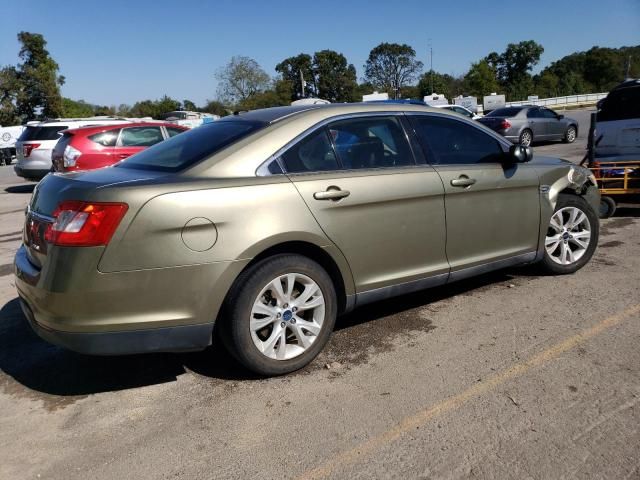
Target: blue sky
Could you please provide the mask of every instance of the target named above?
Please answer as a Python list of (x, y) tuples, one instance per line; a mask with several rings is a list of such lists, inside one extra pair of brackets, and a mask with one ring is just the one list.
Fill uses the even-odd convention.
[(595, 45), (611, 47), (640, 44), (640, 0), (610, 0), (606, 2), (591, 0), (535, 0), (531, 2), (492, 0), (423, 1), (327, 0), (320, 2), (251, 1), (155, 0), (64, 1), (0, 0), (0, 65), (17, 63), (18, 44), (15, 35), (22, 30), (44, 34), (49, 48), (67, 81), (62, 90), (65, 96), (100, 104), (130, 103), (167, 94), (180, 100), (187, 98), (199, 104), (215, 97), (216, 87), (214, 73), (234, 55), (252, 56), (271, 75), (275, 75), (274, 67), (282, 59), (302, 52), (311, 53), (323, 49), (333, 49), (343, 53), (356, 67), (359, 79), (363, 74), (363, 65), (371, 48), (384, 41), (410, 44), (428, 67), (428, 41), (434, 46), (434, 70), (457, 75), (463, 74), (472, 63), (492, 51), (502, 52), (508, 43), (531, 39), (543, 44), (545, 51), (540, 63), (542, 67), (568, 53), (587, 49)]

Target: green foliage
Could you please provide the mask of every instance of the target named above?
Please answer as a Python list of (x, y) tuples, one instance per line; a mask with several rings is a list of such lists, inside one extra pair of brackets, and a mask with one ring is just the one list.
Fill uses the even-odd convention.
[(465, 93), (475, 96), (479, 99), (486, 95), (499, 90), (499, 85), (495, 69), (491, 65), (488, 60), (485, 59), (472, 64), (470, 69), (464, 77), (463, 82), (463, 86)]
[(201, 108), (200, 111), (216, 115), (223, 116), (228, 115), (230, 112), (222, 103), (214, 100), (208, 100), (204, 107)]
[(186, 99), (181, 103), (184, 109), (184, 110), (191, 111), (197, 111), (198, 109), (195, 104), (195, 103), (190, 100)]
[[(290, 100), (292, 101), (300, 98), (309, 97), (314, 97), (318, 95), (318, 88), (315, 82), (315, 77), (313, 69), (313, 60), (311, 56), (307, 54), (302, 53), (297, 56), (289, 57), (276, 65), (275, 70), (280, 74), (282, 79), (288, 82), (291, 86), (292, 92)], [(306, 85), (303, 92), (300, 75), (301, 71)]]
[(87, 103), (83, 100), (75, 101), (71, 99), (67, 98), (63, 98), (63, 116), (68, 118), (85, 117), (89, 117), (95, 115), (94, 110), (95, 106)]
[(18, 90), (16, 98), (16, 104), (17, 114), (26, 120), (35, 118), (37, 108), (41, 109), (40, 116), (45, 118), (50, 117), (60, 117), (63, 113), (63, 107), (60, 86), (64, 84), (64, 77), (58, 75), (59, 66), (53, 59), (45, 48), (47, 43), (42, 35), (26, 32), (19, 32), (18, 39), (21, 44), (21, 48), (18, 55), (22, 62), (17, 67)]
[(314, 54), (313, 61), (313, 72), (317, 89), (318, 97), (333, 102), (350, 102), (354, 100), (354, 92), (357, 84), (355, 67), (351, 64), (348, 64), (346, 57), (342, 54), (332, 50), (322, 50)]
[(539, 61), (544, 49), (541, 45), (532, 40), (522, 41), (516, 44), (512, 43), (508, 44), (506, 50), (501, 54), (492, 51), (484, 60), (496, 73), (497, 81), (505, 92), (508, 100), (518, 100), (526, 98), (534, 89), (533, 80), (529, 72)]
[(231, 104), (236, 104), (245, 100), (249, 97), (265, 90), (269, 87), (270, 79), (268, 75), (259, 65), (256, 61), (248, 57), (240, 56), (234, 56), (225, 67), (218, 70), (216, 77), (218, 80), (218, 96), (223, 102)]
[(14, 125), (21, 123), (21, 119), (18, 114), (16, 106), (18, 93), (20, 90), (20, 85), (16, 68), (11, 66), (0, 69), (0, 124), (5, 126)]
[[(454, 77), (449, 74), (443, 74), (430, 70), (421, 76), (417, 86), (418, 90), (418, 94), (416, 97), (422, 98), (433, 93), (444, 94), (446, 98), (451, 99), (458, 95), (462, 90), (462, 79)], [(431, 87), (433, 80), (433, 92)]]
[(424, 65), (416, 59), (416, 53), (413, 48), (405, 44), (382, 43), (371, 50), (365, 65), (365, 80), (369, 82), (382, 92), (387, 92), (392, 98), (401, 98), (403, 88), (415, 80)]
[(135, 103), (128, 112), (130, 116), (137, 117), (147, 117), (158, 118), (163, 114), (175, 110), (179, 110), (181, 105), (180, 102), (165, 95), (160, 100), (146, 100)]

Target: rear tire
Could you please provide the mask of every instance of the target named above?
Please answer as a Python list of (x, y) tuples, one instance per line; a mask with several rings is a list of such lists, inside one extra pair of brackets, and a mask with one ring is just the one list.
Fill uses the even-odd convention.
[(544, 272), (557, 275), (574, 273), (585, 265), (591, 258), (597, 246), (599, 235), (599, 222), (597, 214), (582, 197), (572, 195), (560, 194), (556, 207), (550, 221), (545, 241), (543, 258), (540, 264)]
[(530, 146), (533, 141), (533, 136), (532, 131), (528, 129), (524, 129), (520, 134), (519, 139), (519, 144), (523, 146)]
[(614, 199), (608, 196), (601, 196), (599, 209), (599, 218), (604, 219), (609, 218), (614, 215), (615, 211), (616, 211), (617, 205)]
[(221, 311), (219, 333), (227, 349), (244, 367), (260, 375), (271, 376), (287, 374), (306, 366), (317, 356), (326, 344), (332, 332), (337, 314), (337, 300), (334, 286), (330, 277), (321, 266), (309, 258), (295, 254), (281, 254), (260, 261), (243, 272), (235, 282)]
[(566, 143), (574, 143), (577, 137), (577, 130), (575, 126), (572, 125), (568, 127), (563, 140)]

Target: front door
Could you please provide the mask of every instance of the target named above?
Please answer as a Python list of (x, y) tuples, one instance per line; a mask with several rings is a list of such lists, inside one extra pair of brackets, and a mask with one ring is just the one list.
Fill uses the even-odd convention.
[(504, 166), (505, 150), (495, 137), (468, 122), (435, 115), (409, 115), (418, 136), (426, 151), (427, 159), (441, 176), (445, 190), (445, 205), (447, 228), (447, 243), (446, 250), (453, 277), (455, 271), (490, 263), (536, 251), (538, 243), (540, 215), (538, 175), (533, 166), (523, 163)]
[(439, 176), (431, 166), (416, 164), (404, 131), (398, 117), (391, 115), (353, 118), (334, 122), (313, 132), (282, 155), (281, 160), (288, 174), (326, 235), (340, 248), (350, 265), (358, 293), (432, 277), (437, 284), (446, 281), (449, 269), (445, 253), (446, 228), (444, 213), (443, 187)]

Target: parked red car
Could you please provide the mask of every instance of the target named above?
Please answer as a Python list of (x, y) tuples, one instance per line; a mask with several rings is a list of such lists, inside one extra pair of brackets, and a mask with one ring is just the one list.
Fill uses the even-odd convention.
[(115, 125), (104, 125), (64, 130), (63, 135), (53, 149), (52, 156), (53, 171), (62, 172), (96, 169), (114, 164), (146, 148), (185, 131), (189, 129), (184, 127), (170, 123), (153, 122), (141, 122)]

